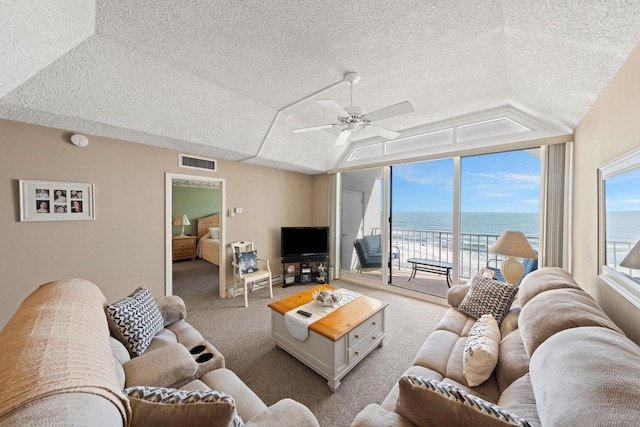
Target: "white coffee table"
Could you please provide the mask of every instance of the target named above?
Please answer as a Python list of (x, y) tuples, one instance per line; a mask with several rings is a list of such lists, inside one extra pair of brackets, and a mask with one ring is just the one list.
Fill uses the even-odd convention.
[(377, 347), (382, 345), (385, 334), (385, 311), (388, 304), (366, 296), (361, 296), (330, 313), (309, 326), (309, 336), (304, 342), (291, 336), (285, 325), (284, 314), (312, 301), (312, 292), (319, 289), (336, 289), (329, 285), (322, 285), (270, 304), (271, 312), (271, 335), (276, 344), (328, 380), (328, 386), (333, 392), (340, 384), (340, 380), (367, 355)]

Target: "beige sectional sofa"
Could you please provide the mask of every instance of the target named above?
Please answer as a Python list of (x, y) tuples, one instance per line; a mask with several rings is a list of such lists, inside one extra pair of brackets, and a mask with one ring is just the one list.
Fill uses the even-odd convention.
[(598, 306), (591, 296), (584, 292), (566, 271), (558, 268), (543, 268), (526, 276), (510, 309), (500, 326), (498, 363), (487, 380), (475, 387), (469, 387), (463, 371), (463, 355), (468, 334), (477, 320), (460, 312), (459, 307), (473, 285), (454, 286), (448, 293), (449, 309), (434, 331), (426, 340), (409, 368), (380, 405), (372, 404), (359, 413), (352, 423), (353, 427), (462, 425), (467, 426), (494, 426), (511, 424), (539, 426), (624, 426), (637, 425), (640, 419), (640, 347), (628, 339)]
[[(80, 279), (46, 283), (31, 294), (0, 333), (0, 391), (0, 426), (48, 426), (57, 425), (80, 426), (187, 426), (196, 425), (219, 426), (263, 426), (319, 426), (316, 418), (305, 406), (291, 399), (284, 399), (269, 407), (231, 371), (224, 368), (224, 357), (185, 320), (187, 310), (179, 297), (152, 298), (146, 289), (140, 288), (131, 296), (113, 304), (108, 304), (96, 284)], [(128, 316), (132, 311), (130, 304), (138, 304), (137, 316)], [(156, 325), (149, 329), (146, 323)]]

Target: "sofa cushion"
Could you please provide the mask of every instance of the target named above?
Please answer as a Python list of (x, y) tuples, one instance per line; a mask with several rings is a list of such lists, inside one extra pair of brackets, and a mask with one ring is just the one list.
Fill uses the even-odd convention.
[(126, 387), (139, 386), (153, 386), (164, 387), (179, 386), (193, 379), (197, 369), (198, 365), (196, 361), (186, 348), (182, 344), (174, 343), (146, 353), (127, 362), (123, 365), (126, 376)]
[(499, 426), (513, 425), (522, 426), (531, 426), (528, 422), (522, 418), (476, 396), (470, 394), (454, 386), (440, 382), (415, 376), (402, 376), (399, 382), (399, 397), (396, 409), (398, 413), (419, 427), (448, 425)]
[(211, 370), (199, 379), (211, 389), (222, 391), (234, 397), (237, 406), (237, 410), (244, 420), (250, 420), (263, 411), (267, 409), (266, 404), (231, 370), (224, 368)]
[(459, 311), (476, 319), (480, 318), (483, 314), (492, 314), (499, 326), (507, 313), (518, 290), (516, 286), (496, 281), (476, 275), (472, 278), (470, 289), (458, 307)]
[(493, 315), (489, 314), (482, 316), (477, 320), (470, 333), (465, 343), (463, 355), (463, 374), (469, 386), (474, 387), (479, 385), (486, 381), (492, 373), (498, 361), (500, 337), (500, 331), (497, 323)]
[(602, 311), (590, 295), (580, 289), (554, 289), (540, 293), (523, 307), (519, 318), (520, 330), (525, 348), (530, 358), (535, 351), (537, 347), (555, 333), (566, 329), (587, 326), (601, 326), (623, 333)]
[(531, 358), (530, 372), (532, 385), (542, 425), (557, 426), (575, 425), (580, 423), (595, 426), (626, 426), (637, 425), (640, 413), (640, 388), (637, 383), (640, 376), (640, 347), (623, 335), (606, 328), (589, 326), (569, 329), (559, 332), (542, 343)]
[(570, 273), (563, 269), (556, 267), (544, 267), (525, 276), (520, 284), (518, 297), (521, 308), (523, 307), (532, 299), (537, 295), (548, 290), (557, 289), (581, 289), (572, 277)]
[(243, 426), (243, 422), (237, 413), (234, 399), (228, 394), (212, 390), (196, 390), (188, 391), (169, 388), (136, 386), (124, 390), (125, 394), (129, 397), (132, 409), (132, 415), (131, 426), (146, 427), (178, 426), (185, 427), (206, 425), (210, 427), (216, 426), (225, 427), (229, 426), (238, 427)]
[(531, 383), (530, 375), (527, 373), (515, 381), (503, 391), (497, 404), (504, 409), (510, 412), (514, 413), (523, 418), (533, 425), (541, 425), (537, 409), (535, 397)]
[(163, 329), (163, 318), (155, 301), (146, 287), (140, 286), (129, 296), (115, 303), (108, 305), (106, 310), (110, 328), (112, 335), (121, 341), (127, 348), (133, 357), (141, 355), (149, 345), (152, 339), (157, 333)]
[(500, 344), (498, 362), (495, 370), (499, 388), (501, 393), (518, 379), (525, 375), (529, 370), (529, 364), (530, 360), (524, 348), (521, 336), (517, 329), (503, 338)]

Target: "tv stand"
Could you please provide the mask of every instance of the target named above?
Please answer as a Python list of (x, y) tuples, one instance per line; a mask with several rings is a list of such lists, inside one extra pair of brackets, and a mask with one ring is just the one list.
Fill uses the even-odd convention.
[[(329, 266), (330, 258), (323, 256), (312, 256), (308, 257), (294, 257), (282, 258), (283, 272), (283, 288), (301, 283), (315, 283), (320, 284), (329, 283)], [(317, 271), (322, 264), (324, 271)]]

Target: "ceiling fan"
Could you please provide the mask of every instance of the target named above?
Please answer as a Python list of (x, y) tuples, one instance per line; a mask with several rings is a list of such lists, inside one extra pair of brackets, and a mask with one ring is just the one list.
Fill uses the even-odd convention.
[(353, 105), (353, 85), (359, 81), (360, 77), (356, 72), (346, 73), (344, 81), (350, 83), (351, 93), (350, 106), (344, 108), (338, 105), (335, 101), (327, 99), (318, 99), (317, 102), (324, 108), (338, 116), (336, 123), (296, 129), (292, 132), (298, 133), (325, 129), (337, 127), (344, 127), (340, 133), (334, 145), (339, 146), (344, 145), (352, 133), (367, 128), (376, 134), (387, 139), (394, 139), (401, 135), (398, 132), (381, 127), (372, 124), (372, 122), (415, 111), (410, 103), (406, 101), (376, 110), (372, 112), (368, 113), (363, 108)]

